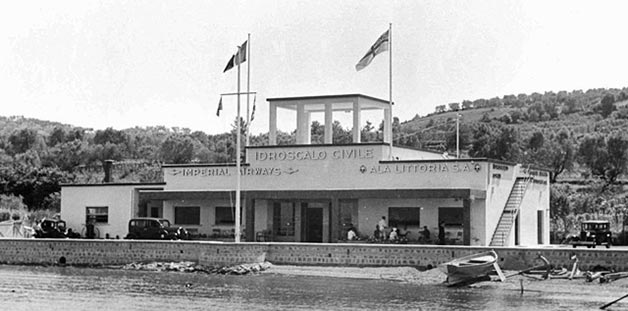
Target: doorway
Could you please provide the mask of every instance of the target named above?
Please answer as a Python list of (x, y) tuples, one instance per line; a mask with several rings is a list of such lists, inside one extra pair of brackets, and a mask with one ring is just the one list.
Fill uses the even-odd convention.
[(323, 207), (313, 207), (307, 206), (306, 202), (305, 213), (305, 242), (316, 242), (320, 243), (323, 242)]

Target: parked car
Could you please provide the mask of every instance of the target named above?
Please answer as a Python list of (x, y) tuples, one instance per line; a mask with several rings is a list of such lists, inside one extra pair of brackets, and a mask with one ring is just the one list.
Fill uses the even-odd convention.
[(79, 238), (81, 237), (79, 233), (76, 233), (66, 227), (66, 222), (62, 220), (58, 219), (43, 219), (38, 225), (35, 231), (34, 237), (39, 238)]
[(587, 246), (587, 248), (594, 248), (598, 245), (605, 245), (607, 249), (611, 246), (612, 242), (612, 235), (610, 229), (610, 225), (609, 221), (599, 220), (591, 220), (587, 221), (582, 222), (580, 235), (572, 238), (570, 242), (574, 248), (581, 245), (583, 246)]
[(127, 239), (155, 239), (166, 240), (189, 239), (189, 235), (186, 229), (179, 227), (172, 227), (168, 219), (164, 219), (143, 217), (145, 218), (134, 218), (129, 221)]

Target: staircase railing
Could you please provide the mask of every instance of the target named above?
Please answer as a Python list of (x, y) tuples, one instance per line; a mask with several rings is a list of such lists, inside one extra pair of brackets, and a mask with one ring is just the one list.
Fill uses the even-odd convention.
[(495, 230), (490, 243), (490, 246), (504, 246), (509, 237), (519, 212), (522, 201), (528, 186), (532, 182), (532, 177), (518, 177), (513, 185), (508, 199), (505, 205), (501, 216)]

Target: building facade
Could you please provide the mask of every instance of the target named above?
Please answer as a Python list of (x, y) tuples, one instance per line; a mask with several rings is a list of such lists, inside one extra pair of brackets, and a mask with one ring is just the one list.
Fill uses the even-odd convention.
[[(269, 145), (246, 147), (243, 164), (238, 171), (234, 164), (163, 165), (164, 182), (159, 184), (62, 185), (61, 215), (70, 227), (80, 228), (90, 219), (95, 219), (101, 235), (125, 237), (128, 220), (133, 217), (144, 216), (167, 218), (173, 224), (185, 227), (198, 236), (212, 238), (229, 238), (233, 236), (236, 221), (235, 208), (236, 174), (240, 174), (242, 237), (246, 241), (311, 242), (335, 243), (344, 241), (350, 228), (355, 228), (362, 240), (371, 237), (380, 220), (385, 217), (387, 234), (394, 226), (409, 242), (440, 243), (438, 233), (441, 226), (445, 229), (445, 243), (482, 246), (541, 245), (549, 243), (549, 175), (547, 171), (518, 164), (486, 159), (451, 159), (440, 153), (396, 147), (385, 141), (378, 143), (361, 143), (358, 135), (354, 135), (354, 144), (331, 144), (331, 135), (325, 134), (325, 144), (310, 144), (307, 130), (297, 131), (297, 145), (276, 145), (271, 135)], [(293, 107), (297, 112), (297, 120), (310, 125), (310, 114), (323, 110), (327, 121), (332, 111), (353, 107), (354, 116), (365, 107), (389, 109), (387, 102), (359, 95), (269, 99), (271, 109), (271, 133), (277, 117), (272, 112), (276, 107)], [(419, 233), (426, 227), (432, 233), (429, 240)], [(360, 117), (354, 117), (355, 125), (360, 123)]]

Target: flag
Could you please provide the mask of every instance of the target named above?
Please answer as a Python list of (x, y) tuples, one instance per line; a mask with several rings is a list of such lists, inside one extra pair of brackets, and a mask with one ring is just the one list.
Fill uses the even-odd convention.
[(252, 110), (250, 120), (250, 122), (254, 120), (255, 108), (256, 99), (256, 95), (255, 94)]
[(222, 103), (222, 97), (221, 97), (219, 102), (216, 114), (218, 116), (220, 116), (220, 112), (223, 108)]
[(371, 47), (363, 58), (357, 63), (355, 67), (358, 72), (369, 65), (375, 56), (385, 51), (389, 50), (389, 40), (390, 42), (389, 34), (389, 30), (388, 30), (382, 34)]
[(235, 65), (238, 65), (246, 61), (247, 53), (247, 41), (246, 41), (239, 47), (238, 51), (235, 56)]
[(223, 73), (229, 70), (234, 67), (235, 57), (235, 55), (232, 55), (225, 68), (223, 72)]
[(238, 52), (237, 50), (236, 54), (232, 55), (222, 73), (226, 72), (231, 69), (235, 66), (240, 64), (246, 61), (247, 45), (247, 41), (246, 41), (242, 44), (243, 45), (238, 47)]

